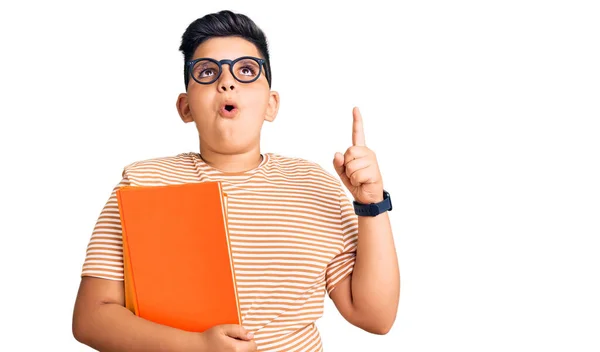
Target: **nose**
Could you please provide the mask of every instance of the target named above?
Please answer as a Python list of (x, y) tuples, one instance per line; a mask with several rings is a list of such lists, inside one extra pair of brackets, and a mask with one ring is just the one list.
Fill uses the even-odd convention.
[(236, 81), (234, 77), (232, 75), (228, 66), (223, 65), (222, 70), (221, 76), (218, 83), (219, 91), (225, 92), (232, 91), (236, 88)]

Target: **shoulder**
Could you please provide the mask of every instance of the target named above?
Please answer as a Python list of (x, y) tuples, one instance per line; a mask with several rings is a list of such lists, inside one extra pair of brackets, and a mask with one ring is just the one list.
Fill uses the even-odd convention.
[(335, 188), (339, 188), (341, 184), (338, 176), (331, 173), (325, 169), (319, 164), (313, 161), (298, 157), (285, 156), (279, 154), (269, 153), (271, 168), (275, 169), (283, 174), (294, 176), (302, 176), (309, 177), (313, 179), (317, 179), (322, 183)]
[(181, 153), (176, 155), (159, 157), (141, 160), (133, 162), (125, 166), (123, 170), (123, 176), (129, 178), (131, 181), (147, 179), (164, 180), (171, 178), (184, 178), (180, 181), (184, 182), (186, 177), (193, 177), (195, 174), (195, 158), (194, 153)]

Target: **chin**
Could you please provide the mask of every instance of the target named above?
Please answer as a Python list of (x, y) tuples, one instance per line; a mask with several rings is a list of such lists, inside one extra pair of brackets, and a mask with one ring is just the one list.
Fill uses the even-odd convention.
[(244, 153), (248, 148), (246, 144), (240, 143), (238, 138), (237, 143), (235, 138), (227, 138), (225, 139), (221, 139), (214, 149), (221, 153), (231, 155)]

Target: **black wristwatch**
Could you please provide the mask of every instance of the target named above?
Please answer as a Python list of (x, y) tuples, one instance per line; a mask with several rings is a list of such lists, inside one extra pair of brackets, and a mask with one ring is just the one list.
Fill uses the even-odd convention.
[(383, 190), (383, 201), (376, 203), (364, 204), (353, 201), (354, 209), (356, 214), (360, 216), (376, 216), (386, 211), (392, 211), (392, 205), (390, 195), (387, 191)]

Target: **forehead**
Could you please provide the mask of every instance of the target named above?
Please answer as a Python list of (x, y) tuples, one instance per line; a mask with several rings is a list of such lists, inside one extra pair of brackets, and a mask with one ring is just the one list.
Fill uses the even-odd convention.
[(198, 47), (195, 51), (193, 59), (203, 57), (207, 57), (219, 60), (224, 59), (234, 59), (243, 56), (250, 56), (261, 57), (258, 50), (254, 44), (240, 37), (216, 37), (207, 40), (200, 45)]

